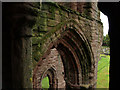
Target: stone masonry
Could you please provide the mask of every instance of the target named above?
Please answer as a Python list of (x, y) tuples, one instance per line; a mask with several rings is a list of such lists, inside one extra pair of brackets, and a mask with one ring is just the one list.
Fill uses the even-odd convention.
[[(43, 59), (44, 60), (39, 63), (43, 63), (38, 66), (40, 67), (37, 67), (36, 73), (34, 74), (36, 74), (34, 78), (36, 82), (34, 82), (34, 86), (35, 84), (34, 88), (43, 88), (41, 86), (41, 82), (38, 81), (42, 81), (43, 78), (47, 76), (49, 77), (50, 83), (50, 87), (52, 83), (53, 82), (55, 81), (56, 85), (55, 87), (54, 85), (54, 89), (57, 85), (57, 88), (65, 88), (64, 73), (64, 69), (62, 61), (60, 56), (58, 52), (55, 48), (54, 48), (50, 50), (50, 54)], [(51, 70), (54, 70), (54, 74), (53, 74)], [(54, 81), (50, 81), (53, 80), (54, 80)], [(55, 78), (52, 78), (53, 77)]]
[(40, 2), (25, 2), (23, 3), (3, 3), (3, 49), (4, 47), (3, 54), (3, 64), (4, 68), (3, 73), (3, 89), (6, 88), (41, 88), (41, 82), (44, 77), (49, 76), (49, 81), (50, 87), (55, 89), (59, 88), (72, 89), (92, 88), (92, 89), (96, 87), (97, 79), (97, 63), (98, 63), (102, 42), (103, 37), (102, 24), (100, 20), (100, 12), (97, 6), (97, 2), (82, 2), (66, 3)]

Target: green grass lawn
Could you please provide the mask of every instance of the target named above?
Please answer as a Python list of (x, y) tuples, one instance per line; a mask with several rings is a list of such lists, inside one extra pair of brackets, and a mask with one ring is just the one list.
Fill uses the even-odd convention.
[(46, 77), (44, 79), (43, 77), (42, 84), (42, 88), (46, 88), (46, 90), (47, 90), (48, 87), (49, 89), (49, 79), (50, 78)]
[(98, 63), (98, 67), (97, 78), (97, 88), (109, 88), (109, 65), (110, 57), (111, 56), (102, 54), (100, 55), (101, 59)]

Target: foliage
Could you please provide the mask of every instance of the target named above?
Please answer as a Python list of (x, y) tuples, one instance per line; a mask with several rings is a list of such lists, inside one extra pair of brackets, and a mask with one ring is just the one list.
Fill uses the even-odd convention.
[(102, 46), (101, 51), (100, 53), (103, 54), (110, 55), (110, 47), (106, 46)]
[(42, 88), (46, 89), (47, 90), (48, 87), (49, 89), (49, 79), (50, 78), (47, 77), (43, 78), (42, 83)]
[(103, 46), (110, 46), (110, 39), (108, 35), (108, 33), (105, 37), (104, 35), (103, 42)]
[(97, 88), (109, 88), (109, 66), (110, 56), (108, 55), (101, 54), (100, 57), (101, 58), (99, 62), (98, 61), (98, 66), (97, 79)]

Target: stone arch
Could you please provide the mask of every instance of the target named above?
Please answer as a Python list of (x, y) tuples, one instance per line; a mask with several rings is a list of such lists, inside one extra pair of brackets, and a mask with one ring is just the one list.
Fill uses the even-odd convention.
[(54, 48), (52, 48), (49, 52), (49, 54), (45, 57), (47, 58), (43, 58), (39, 64), (37, 66), (35, 72), (34, 70), (33, 83), (33, 88), (42, 88), (41, 82), (44, 77), (48, 76), (49, 78), (49, 82), (50, 88), (58, 88), (60, 87), (59, 82), (63, 81), (62, 84), (61, 88), (62, 87), (66, 86), (64, 84), (64, 78), (63, 80), (64, 75), (61, 75), (63, 74), (58, 72), (64, 72), (63, 66), (64, 65), (60, 64), (62, 66), (58, 67), (59, 65), (57, 64), (61, 63), (61, 59), (60, 62), (58, 59), (59, 55), (56, 49)]
[(48, 76), (49, 80), (49, 84), (50, 86), (48, 87), (53, 88), (58, 88), (57, 83), (58, 82), (57, 79), (56, 70), (52, 67), (51, 67), (44, 73), (44, 77)]
[(90, 85), (92, 85), (92, 82), (94, 74), (94, 63), (96, 63), (92, 60), (94, 59), (92, 50), (90, 45), (87, 39), (83, 33), (83, 31), (80, 25), (78, 25), (76, 21), (74, 21), (70, 20), (67, 24), (63, 25), (61, 29), (57, 30), (49, 37), (52, 41), (46, 44), (45, 42), (42, 48), (45, 48), (47, 45), (48, 47), (46, 51), (38, 63), (38, 64), (34, 70), (34, 75), (33, 80), (35, 77), (36, 73), (38, 69), (38, 66), (42, 64), (43, 59), (48, 55), (49, 55), (50, 51), (52, 48), (56, 48), (59, 54), (60, 54), (64, 69), (64, 73), (65, 73), (64, 77), (66, 84), (66, 88), (79, 88), (87, 84), (90, 88)]
[[(97, 62), (99, 58), (101, 44), (102, 38), (102, 24), (99, 18), (99, 11), (97, 8), (97, 3), (83, 3), (79, 3), (83, 6), (85, 5), (83, 12), (80, 11), (80, 13), (73, 10), (67, 8), (56, 3), (11, 3), (13, 4), (4, 3), (3, 8), (4, 9), (3, 16), (4, 21), (3, 30), (3, 57), (3, 66), (4, 70), (3, 75), (3, 88), (13, 88), (11, 87), (18, 88), (32, 88), (33, 84), (32, 81), (37, 85), (35, 82), (38, 73), (38, 78), (40, 78), (41, 73), (39, 74), (39, 70), (43, 70), (44, 69), (38, 67), (42, 66), (46, 56), (49, 56), (51, 49), (56, 48), (56, 51), (59, 51), (58, 54), (59, 55), (63, 56), (60, 58), (64, 61), (62, 58), (64, 56), (66, 56), (66, 54), (62, 49), (60, 53), (60, 47), (60, 46), (64, 47), (73, 59), (72, 58), (72, 62), (69, 62), (69, 60), (65, 60), (70, 63), (70, 69), (72, 65), (75, 65), (73, 69), (77, 75), (73, 75), (76, 83), (71, 83), (70, 81), (66, 82), (66, 83), (70, 83), (67, 85), (73, 87), (79, 87), (84, 85), (82, 84), (88, 84), (92, 85), (92, 80), (94, 84), (95, 87), (97, 76)], [(54, 43), (59, 41), (59, 40), (63, 41), (56, 44)], [(66, 31), (71, 31), (75, 31), (75, 33), (68, 32)], [(34, 73), (31, 72), (34, 67)], [(64, 68), (66, 64), (67, 63), (64, 63)], [(9, 77), (6, 73), (10, 74)], [(55, 69), (56, 72), (56, 73), (59, 72)], [(62, 35), (65, 33), (66, 32), (66, 35)], [(70, 48), (66, 46), (68, 46), (69, 44)], [(77, 7), (80, 4), (78, 3)], [(33, 77), (33, 80), (30, 78)], [(90, 30), (86, 30), (89, 29), (90, 27)], [(69, 80), (68, 77), (66, 78)], [(117, 17), (116, 20), (118, 20)], [(93, 50), (93, 55), (92, 53)], [(37, 65), (35, 64), (38, 63)], [(48, 67), (47, 70), (49, 69)], [(94, 76), (94, 81), (93, 79)]]

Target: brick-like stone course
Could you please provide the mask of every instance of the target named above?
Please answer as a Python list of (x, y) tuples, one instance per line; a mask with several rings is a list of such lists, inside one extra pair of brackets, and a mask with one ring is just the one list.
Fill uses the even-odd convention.
[[(84, 38), (89, 42), (90, 47), (89, 47), (92, 51), (93, 52), (88, 52), (93, 56), (93, 60), (92, 62), (93, 66), (90, 68), (92, 69), (90, 74), (90, 77), (93, 77), (93, 79), (89, 80), (89, 78), (84, 75), (82, 75), (83, 79), (82, 79), (84, 84), (88, 84), (88, 80), (91, 84), (91, 86), (95, 84), (96, 83), (97, 73), (97, 64), (99, 59), (101, 44), (103, 36), (102, 25), (100, 21), (99, 11), (97, 7), (97, 3), (57, 3), (55, 4), (43, 3), (40, 13), (42, 13), (43, 14), (37, 17), (39, 17), (37, 21), (40, 22), (38, 26), (36, 23), (35, 28), (40, 26), (44, 28), (39, 30), (44, 31), (48, 31), (43, 34), (41, 34), (40, 38), (35, 36), (37, 36), (37, 32), (34, 36), (34, 31), (33, 33), (34, 37), (38, 38), (38, 41), (33, 44), (37, 44), (34, 46), (39, 48), (36, 48), (36, 50), (33, 46), (33, 51), (34, 55), (33, 56), (33, 60), (39, 61), (40, 57), (42, 57), (46, 51), (47, 51), (50, 44), (51, 43), (57, 42), (60, 38), (64, 36), (65, 32), (70, 29), (74, 29), (79, 31), (78, 32), (83, 34)], [(84, 56), (86, 52), (84, 52), (84, 47), (80, 47), (80, 52), (82, 56)], [(74, 51), (71, 46), (67, 45), (66, 48), (67, 46), (71, 47), (68, 49), (72, 52)], [(75, 56), (76, 50), (73, 54), (75, 58), (76, 60), (77, 58), (76, 54)], [(72, 39), (74, 36), (72, 37), (70, 37), (75, 43), (74, 39)], [(87, 58), (85, 57), (87, 56), (83, 57), (83, 60)], [(83, 38), (82, 40), (86, 43), (86, 42)], [(68, 42), (64, 41), (64, 42), (68, 43), (69, 40), (66, 41)], [(40, 48), (38, 44), (40, 43)], [(83, 72), (87, 72), (87, 70)], [(53, 12), (50, 11), (53, 10)], [(39, 54), (36, 53), (39, 52)], [(72, 75), (72, 74), (73, 73), (69, 74)], [(53, 60), (55, 57), (54, 55), (54, 57)], [(78, 40), (77, 42), (79, 42)], [(51, 63), (50, 61), (49, 63)], [(83, 63), (82, 61), (81, 63)], [(36, 66), (35, 64), (34, 66)], [(83, 64), (82, 66), (84, 66)], [(67, 7), (64, 7), (65, 6)], [(40, 19), (41, 18), (43, 19)], [(45, 21), (46, 20), (48, 21)], [(76, 44), (77, 46), (77, 43)], [(81, 81), (80, 82), (81, 84)]]
[(54, 47), (52, 50), (51, 48), (49, 55), (47, 55), (45, 59), (42, 61), (42, 65), (38, 67), (38, 69), (34, 76), (36, 77), (35, 82), (33, 83), (37, 83), (38, 81), (39, 84), (33, 88), (41, 88), (41, 82), (44, 77), (49, 73), (47, 73), (48, 71), (47, 70), (51, 68), (55, 68), (54, 69), (56, 73), (58, 87), (56, 88), (65, 88), (64, 74), (62, 73), (64, 73), (64, 69), (63, 64), (61, 58), (61, 57), (58, 52)]

